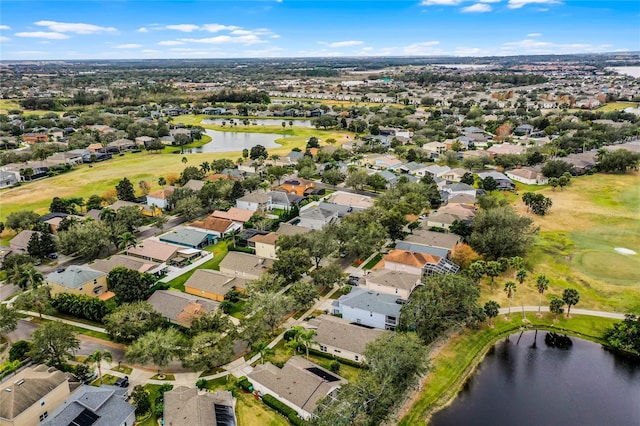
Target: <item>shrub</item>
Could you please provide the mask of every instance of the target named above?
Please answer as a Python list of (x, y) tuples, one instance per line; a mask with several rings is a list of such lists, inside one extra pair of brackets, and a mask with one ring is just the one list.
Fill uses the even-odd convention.
[(207, 384), (207, 380), (203, 378), (200, 378), (196, 383), (196, 387), (201, 390), (205, 388)]
[(268, 394), (262, 395), (262, 401), (268, 406), (272, 408), (282, 414), (295, 426), (303, 426), (307, 424), (307, 422), (300, 418), (297, 413), (294, 409), (281, 402), (274, 397)]
[(336, 373), (340, 370), (340, 362), (336, 361), (333, 361), (330, 365), (330, 371)]
[(31, 348), (30, 342), (23, 340), (21, 340), (14, 343), (11, 347), (9, 353), (9, 360), (14, 361), (18, 360), (19, 361), (26, 359)]
[(290, 329), (286, 331), (283, 337), (284, 341), (287, 342), (288, 342), (294, 338), (297, 333), (297, 330), (293, 329)]
[(245, 378), (244, 376), (239, 379), (238, 384), (241, 388), (247, 392), (252, 392), (253, 390), (253, 386), (246, 376)]

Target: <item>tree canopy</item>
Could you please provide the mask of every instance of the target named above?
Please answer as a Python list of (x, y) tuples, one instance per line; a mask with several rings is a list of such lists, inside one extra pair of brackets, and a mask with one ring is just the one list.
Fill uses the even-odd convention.
[(511, 206), (500, 206), (491, 209), (481, 210), (476, 216), (473, 222), (473, 231), (469, 239), (469, 243), (474, 250), (490, 259), (496, 259), (503, 257), (523, 256), (532, 243), (534, 230), (531, 219), (519, 215)]

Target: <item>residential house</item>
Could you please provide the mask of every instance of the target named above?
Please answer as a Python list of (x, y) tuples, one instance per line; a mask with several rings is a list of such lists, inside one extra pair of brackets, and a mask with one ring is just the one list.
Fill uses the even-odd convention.
[(170, 263), (174, 258), (178, 256), (181, 249), (179, 246), (174, 245), (150, 239), (145, 239), (134, 246), (127, 248), (125, 252), (127, 255), (159, 263)]
[(271, 211), (272, 207), (271, 202), (271, 197), (268, 193), (260, 192), (252, 192), (241, 197), (236, 200), (236, 207), (241, 209), (248, 210), (255, 212), (267, 212)]
[(373, 200), (371, 197), (363, 195), (348, 193), (341, 191), (337, 191), (329, 196), (327, 199), (327, 202), (343, 206), (347, 206), (355, 211), (361, 211), (373, 206)]
[(45, 133), (25, 133), (23, 134), (22, 135), (22, 141), (25, 143), (29, 144), (33, 144), (41, 142), (48, 142), (49, 138), (47, 134)]
[(152, 142), (156, 140), (157, 139), (149, 136), (141, 136), (135, 138), (135, 142), (137, 146), (141, 146), (146, 147)]
[(182, 188), (193, 190), (193, 191), (198, 192), (204, 187), (205, 183), (205, 181), (190, 179)]
[(268, 193), (270, 197), (271, 201), (271, 208), (274, 209), (289, 210), (294, 207), (299, 206), (305, 198), (304, 196), (300, 196), (294, 193), (285, 192), (277, 191), (272, 191)]
[(307, 233), (312, 231), (312, 229), (303, 226), (295, 225), (299, 223), (298, 219), (294, 219), (291, 223), (281, 223), (276, 231), (280, 235), (298, 235)]
[(375, 173), (383, 177), (387, 183), (387, 187), (391, 187), (395, 185), (397, 183), (399, 176), (387, 170), (382, 170)]
[(225, 295), (232, 290), (244, 292), (246, 289), (247, 283), (249, 279), (235, 276), (228, 276), (218, 271), (206, 269), (197, 269), (185, 283), (185, 292), (191, 295), (206, 298), (212, 300), (221, 302), (225, 300)]
[(290, 179), (283, 182), (278, 188), (285, 192), (294, 194), (302, 197), (313, 191), (314, 186), (314, 182), (309, 180), (298, 178), (300, 179)]
[(447, 204), (462, 204), (470, 206), (474, 206), (476, 202), (476, 196), (467, 194), (448, 194), (448, 197), (446, 201)]
[(227, 211), (223, 211), (217, 210), (213, 212), (211, 216), (218, 218), (230, 220), (236, 224), (242, 227), (245, 223), (249, 221), (255, 213), (254, 211), (241, 209), (236, 207), (232, 207)]
[(565, 157), (558, 158), (568, 163), (573, 166), (571, 173), (575, 175), (581, 175), (587, 172), (592, 169), (597, 163), (597, 151), (586, 151), (588, 152), (570, 154)]
[(422, 146), (422, 150), (426, 151), (429, 155), (430, 158), (436, 158), (447, 150), (447, 148), (446, 144), (439, 142), (431, 142), (427, 143)]
[(359, 362), (365, 361), (364, 352), (368, 344), (374, 341), (386, 333), (385, 331), (379, 329), (366, 327), (354, 324), (344, 319), (329, 315), (321, 315), (308, 321), (307, 328), (315, 330), (316, 334), (313, 339), (311, 347), (326, 353), (337, 357)]
[(522, 167), (524, 168), (510, 170), (505, 172), (505, 175), (513, 181), (515, 181), (530, 185), (544, 185), (548, 184), (549, 179), (540, 172), (534, 169), (526, 167)]
[(453, 204), (448, 205), (442, 206), (437, 210), (430, 213), (427, 217), (426, 225), (429, 227), (433, 227), (447, 229), (456, 221), (464, 222), (470, 224), (477, 213), (474, 207), (462, 204)]
[(133, 202), (120, 200), (118, 200), (109, 206), (104, 207), (108, 208), (117, 212), (120, 208), (129, 206), (138, 208), (143, 216), (154, 217), (163, 213), (157, 205), (155, 208), (151, 205), (147, 206)]
[(169, 207), (169, 203), (168, 199), (174, 192), (174, 188), (164, 188), (159, 190), (151, 192), (146, 195), (146, 205), (152, 207), (154, 206), (161, 209), (165, 209)]
[(470, 172), (469, 170), (461, 168), (456, 168), (446, 171), (443, 175), (439, 176), (448, 181), (457, 183), (460, 182), (465, 174)]
[(296, 163), (304, 157), (304, 152), (300, 151), (292, 151), (288, 154), (287, 154), (286, 158), (288, 158), (289, 162), (294, 163)]
[(222, 238), (226, 235), (242, 228), (242, 225), (229, 219), (224, 219), (210, 215), (202, 221), (194, 221), (188, 226), (198, 229), (207, 231), (207, 233), (218, 239)]
[(36, 426), (48, 418), (71, 394), (80, 385), (71, 374), (60, 371), (52, 367), (42, 364), (27, 367), (17, 373), (8, 380), (2, 384), (3, 389), (0, 393), (0, 425), (5, 426)]
[(332, 302), (332, 314), (337, 315), (341, 315), (343, 319), (354, 323), (386, 330), (394, 330), (398, 324), (401, 308), (404, 302), (402, 298), (393, 294), (375, 292), (367, 289), (355, 287), (347, 294)]
[[(66, 217), (70, 216), (69, 214), (57, 212), (53, 212), (40, 217), (38, 220), (41, 222), (46, 223), (50, 228), (51, 233), (56, 234), (58, 228), (60, 224)], [(78, 215), (73, 217), (77, 219), (81, 219)]]
[(231, 277), (238, 277), (250, 280), (256, 280), (273, 266), (273, 260), (271, 259), (260, 258), (251, 254), (240, 252), (230, 251), (221, 262), (219, 266), (220, 272)]
[(328, 224), (338, 222), (338, 215), (337, 211), (325, 209), (321, 207), (312, 207), (301, 212), (298, 217), (292, 220), (298, 221), (297, 225), (312, 229), (313, 230), (319, 230)]
[(511, 180), (505, 175), (501, 173), (494, 171), (490, 171), (488, 172), (479, 172), (478, 177), (482, 180), (486, 179), (487, 177), (491, 177), (497, 182), (499, 190), (512, 190), (515, 186)]
[(159, 241), (176, 245), (187, 247), (194, 249), (201, 249), (209, 246), (215, 243), (217, 240), (214, 236), (207, 232), (205, 232), (191, 228), (180, 228), (167, 233), (159, 237)]
[(530, 135), (534, 130), (534, 126), (529, 124), (521, 124), (514, 129), (514, 133), (518, 135)]
[(276, 244), (279, 234), (272, 232), (266, 235), (258, 234), (252, 237), (248, 240), (249, 246), (254, 248), (256, 256), (263, 258), (273, 259), (273, 260), (277, 259), (276, 248)]
[(370, 154), (365, 156), (363, 160), (365, 163), (371, 165), (375, 169), (382, 170), (386, 169), (395, 165), (399, 165), (403, 162), (393, 155), (385, 154)]
[(384, 264), (384, 268), (388, 270), (402, 272), (419, 276), (422, 276), (426, 268), (427, 264), (436, 264), (441, 259), (429, 254), (410, 252), (405, 250), (395, 249), (386, 254), (383, 255)]
[(449, 171), (451, 170), (451, 168), (447, 166), (442, 166), (434, 164), (427, 167), (426, 168), (425, 173), (427, 173), (431, 176), (435, 178), (435, 177), (439, 177), (440, 178)]
[(527, 148), (525, 146), (514, 144), (505, 143), (501, 144), (495, 144), (485, 150), (493, 157), (504, 155), (521, 155), (526, 153)]
[(22, 254), (27, 253), (28, 247), (29, 242), (34, 234), (41, 235), (41, 232), (37, 231), (27, 230), (23, 230), (11, 239), (9, 242), (10, 247), (13, 252), (17, 254)]
[(427, 172), (429, 166), (425, 164), (418, 163), (414, 162), (410, 162), (402, 164), (395, 168), (403, 173), (409, 174), (415, 176), (424, 177)]
[(166, 274), (167, 266), (165, 263), (160, 263), (151, 261), (136, 257), (119, 254), (116, 254), (107, 259), (97, 259), (92, 263), (88, 265), (92, 269), (103, 272), (107, 274), (115, 268), (120, 266), (142, 273), (148, 273), (158, 277), (160, 277)]
[(452, 196), (462, 194), (471, 196), (475, 197), (477, 192), (476, 188), (464, 183), (456, 183), (454, 184), (449, 184), (442, 186), (442, 190), (448, 194), (447, 199)]
[(91, 296), (96, 297), (107, 291), (107, 274), (101, 271), (95, 270), (87, 266), (81, 265), (72, 265), (64, 269), (59, 269), (45, 276), (45, 284), (50, 288), (52, 296), (63, 293)]
[(57, 152), (46, 158), (49, 160), (56, 161), (64, 164), (75, 165), (83, 164), (85, 155), (92, 155), (88, 150), (78, 149), (79, 150), (74, 150), (62, 152)]
[(366, 288), (372, 291), (396, 295), (407, 301), (413, 291), (421, 282), (422, 274), (414, 274), (402, 271), (383, 269), (378, 269), (366, 275), (363, 284), (360, 284), (361, 287)]
[(123, 138), (109, 143), (107, 146), (107, 152), (116, 153), (120, 153), (124, 151), (128, 151), (133, 150), (137, 148), (137, 146), (135, 142), (129, 139)]
[(0, 170), (0, 188), (8, 187), (14, 185), (20, 181), (20, 173), (16, 171), (4, 171)]
[(109, 385), (102, 385), (98, 387), (83, 385), (74, 392), (56, 409), (49, 415), (48, 419), (40, 425), (45, 426), (58, 426), (62, 425), (77, 426), (132, 426), (136, 423), (135, 407), (127, 402), (128, 393), (126, 388)]
[(204, 296), (198, 297), (191, 295), (194, 293), (187, 294), (180, 292), (168, 290), (156, 290), (147, 301), (158, 312), (170, 322), (185, 327), (190, 328), (193, 320), (202, 315), (216, 311), (219, 307), (219, 303), (204, 298)]
[(437, 232), (421, 229), (420, 228), (413, 231), (413, 233), (406, 236), (404, 240), (406, 242), (445, 250), (448, 255), (461, 241), (461, 237), (455, 234)]
[(227, 391), (206, 392), (201, 393), (195, 388), (191, 388), (183, 386), (176, 386), (171, 390), (164, 393), (164, 404), (163, 424), (169, 426), (177, 426), (181, 425), (190, 426), (235, 426), (237, 421), (234, 409), (236, 401), (231, 392)]
[(288, 360), (281, 369), (270, 363), (259, 364), (247, 376), (256, 390), (264, 394), (269, 394), (292, 408), (304, 419), (310, 419), (320, 400), (328, 395), (337, 396), (337, 392), (340, 386), (347, 383), (345, 379), (299, 356), (294, 356)]

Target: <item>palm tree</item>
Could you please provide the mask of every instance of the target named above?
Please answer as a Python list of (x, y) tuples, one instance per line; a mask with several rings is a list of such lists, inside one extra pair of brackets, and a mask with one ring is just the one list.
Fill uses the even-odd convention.
[(544, 275), (539, 275), (536, 279), (536, 287), (538, 291), (539, 295), (539, 303), (538, 316), (542, 315), (541, 314), (541, 301), (544, 291), (548, 289), (549, 279)]
[(13, 277), (17, 283), (20, 288), (25, 289), (29, 287), (36, 288), (44, 282), (43, 275), (31, 264), (18, 266), (17, 264), (17, 269), (13, 271)]
[(509, 306), (507, 318), (511, 317), (510, 316), (510, 310), (512, 302), (512, 300), (515, 294), (517, 288), (516, 283), (512, 281), (509, 281), (505, 283), (504, 290), (507, 295), (507, 297), (509, 301)]
[(201, 163), (200, 167), (203, 172), (205, 175), (211, 170), (210, 163), (206, 161), (202, 163)]
[(524, 269), (519, 269), (516, 274), (516, 277), (519, 283), (522, 284), (525, 280), (528, 274), (526, 270)]
[(102, 382), (101, 362), (103, 361), (112, 362), (112, 354), (107, 350), (101, 351), (103, 350), (96, 349), (93, 353), (86, 358), (85, 362), (95, 362), (98, 369), (100, 381), (101, 384)]
[(494, 288), (494, 278), (500, 275), (501, 267), (500, 263), (496, 261), (490, 261), (486, 263), (485, 268), (485, 274), (489, 276), (491, 279), (491, 287)]
[(125, 232), (118, 236), (118, 248), (121, 250), (125, 250), (132, 246), (135, 246), (137, 242), (137, 238), (130, 232)]
[(298, 325), (291, 328), (295, 332), (293, 337), (288, 345), (294, 349), (298, 348), (300, 344), (304, 345), (306, 352), (306, 358), (309, 359), (309, 346), (313, 343), (313, 339), (317, 333), (314, 329), (306, 329), (306, 328)]
[(252, 349), (260, 354), (261, 359), (261, 363), (264, 364), (265, 357), (269, 355), (273, 355), (275, 352), (272, 348), (268, 347), (268, 342), (264, 341), (260, 341), (252, 346)]
[(181, 160), (183, 164), (185, 164), (186, 165), (188, 161), (187, 157), (185, 156), (183, 156)]

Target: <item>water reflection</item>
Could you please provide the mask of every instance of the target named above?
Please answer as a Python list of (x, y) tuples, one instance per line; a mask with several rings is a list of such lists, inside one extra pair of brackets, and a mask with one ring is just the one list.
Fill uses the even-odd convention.
[[(528, 331), (513, 335), (495, 345), (494, 350), (489, 352), (472, 379), (452, 405), (433, 416), (431, 424), (438, 426), (449, 425), (515, 425), (521, 426), (558, 425), (578, 425), (582, 426), (599, 425), (640, 425), (640, 362), (623, 358), (602, 349), (600, 345), (580, 339), (544, 332)], [(544, 338), (545, 344), (537, 341), (538, 337)]]

